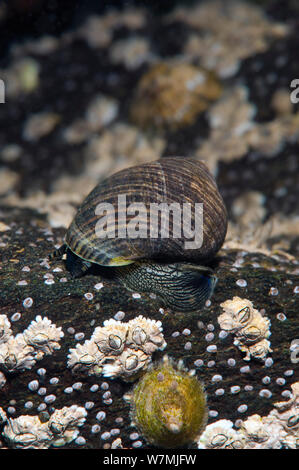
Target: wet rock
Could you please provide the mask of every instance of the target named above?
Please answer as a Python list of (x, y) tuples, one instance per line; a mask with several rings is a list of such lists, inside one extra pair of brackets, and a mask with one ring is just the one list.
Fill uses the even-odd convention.
[[(140, 315), (162, 322), (163, 332), (167, 346), (164, 352), (176, 359), (183, 359), (187, 367), (196, 369), (196, 375), (205, 383), (208, 399), (210, 425), (216, 419), (228, 419), (233, 422), (257, 414), (264, 416), (271, 411), (274, 402), (280, 401), (290, 390), (290, 385), (295, 381), (295, 365), (291, 361), (290, 343), (296, 338), (298, 328), (299, 262), (287, 258), (233, 250), (223, 250), (214, 264), (219, 280), (213, 297), (201, 311), (188, 315), (170, 311), (149, 295), (137, 296), (121, 287), (105, 273), (92, 272), (79, 279), (71, 279), (63, 261), (47, 262), (46, 257), (62, 240), (64, 230), (51, 228), (43, 217), (34, 211), (1, 207), (1, 220), (11, 229), (1, 232), (0, 248), (1, 252), (0, 275), (1, 288), (0, 301), (0, 313), (8, 317), (13, 335), (20, 334), (37, 315), (45, 316), (65, 334), (60, 340), (61, 348), (43, 357), (29, 370), (9, 373), (0, 365), (6, 381), (0, 391), (0, 399), (3, 410), (11, 417), (26, 415), (34, 416), (46, 409), (51, 415), (54, 411), (72, 405), (83, 406), (87, 411), (86, 421), (80, 430), (80, 434), (85, 440), (85, 447), (99, 448), (115, 439), (113, 429), (118, 429), (124, 447), (131, 447), (133, 442), (128, 427), (130, 422), (129, 407), (121, 398), (132, 386), (120, 380), (72, 373), (67, 367), (67, 356), (71, 348), (91, 337), (95, 327), (102, 326), (104, 321), (113, 318), (123, 318), (128, 321)], [(264, 363), (253, 358), (245, 362), (245, 355), (233, 343), (233, 335), (220, 329), (217, 319), (222, 312), (221, 303), (236, 296), (249, 299), (255, 307), (271, 320), (271, 334), (269, 338), (272, 351)], [(38, 390), (31, 390), (28, 384), (38, 380)], [(155, 351), (153, 361), (159, 360), (163, 352)], [(259, 393), (266, 388), (271, 394)], [(74, 441), (67, 446), (78, 447)], [(147, 445), (140, 435), (143, 447)], [(97, 432), (97, 425), (102, 428)]]

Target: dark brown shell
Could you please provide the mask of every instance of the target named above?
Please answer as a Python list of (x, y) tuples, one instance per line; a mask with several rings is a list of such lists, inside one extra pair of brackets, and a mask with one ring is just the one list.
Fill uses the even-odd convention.
[[(214, 257), (222, 245), (226, 234), (227, 226), (227, 215), (223, 200), (218, 190), (214, 179), (203, 162), (180, 157), (167, 157), (154, 162), (139, 165), (117, 172), (96, 186), (83, 202), (66, 234), (66, 242), (69, 248), (80, 257), (91, 262), (106, 266), (113, 266), (127, 264), (137, 259), (182, 260), (203, 263)], [(185, 242), (191, 238), (185, 238), (182, 230), (182, 238), (173, 238), (173, 218), (170, 212), (170, 238), (149, 238), (150, 231), (148, 218), (143, 222), (148, 224), (147, 238), (118, 238), (117, 233), (118, 219), (118, 198), (120, 194), (125, 194), (127, 207), (132, 203), (140, 202), (144, 204), (149, 215), (150, 203), (180, 203), (203, 203), (203, 242), (201, 248), (191, 249), (185, 249)], [(97, 205), (101, 203), (111, 203), (115, 209), (115, 237), (111, 238), (98, 238), (95, 229), (100, 216), (95, 213)], [(127, 215), (127, 223), (134, 218), (135, 215)], [(111, 231), (114, 227), (106, 227)]]

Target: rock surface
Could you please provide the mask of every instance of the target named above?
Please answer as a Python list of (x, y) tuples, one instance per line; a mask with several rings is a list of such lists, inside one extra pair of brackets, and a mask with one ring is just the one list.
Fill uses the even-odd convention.
[[(8, 316), (14, 335), (23, 331), (37, 315), (47, 316), (55, 325), (62, 328), (64, 335), (60, 342), (61, 349), (37, 362), (32, 369), (16, 373), (8, 373), (1, 367), (6, 377), (6, 383), (0, 391), (0, 402), (11, 418), (24, 414), (37, 415), (48, 394), (56, 396), (55, 402), (45, 407), (47, 411), (73, 405), (89, 407), (88, 402), (95, 404), (87, 413), (86, 422), (79, 431), (86, 441), (86, 447), (100, 448), (114, 440), (113, 429), (119, 429), (124, 448), (132, 446), (130, 435), (137, 431), (132, 428), (128, 431), (130, 420), (128, 404), (121, 398), (132, 386), (118, 379), (113, 380), (83, 374), (74, 376), (67, 367), (67, 355), (69, 349), (91, 337), (95, 327), (103, 325), (103, 321), (114, 317), (120, 311), (125, 312), (125, 322), (140, 314), (162, 322), (167, 354), (176, 359), (183, 359), (187, 367), (196, 369), (196, 374), (205, 384), (210, 412), (209, 422), (213, 422), (214, 416), (235, 421), (255, 414), (266, 415), (273, 407), (273, 403), (281, 400), (282, 391), (288, 390), (295, 379), (295, 364), (291, 363), (290, 346), (298, 332), (299, 283), (298, 279), (299, 263), (287, 258), (233, 250), (222, 250), (215, 268), (219, 279), (211, 304), (196, 313), (183, 315), (178, 312), (162, 311), (159, 302), (146, 295), (137, 298), (114, 281), (99, 274), (88, 274), (79, 279), (72, 279), (67, 271), (63, 261), (47, 262), (46, 258), (61, 241), (64, 231), (60, 229), (51, 229), (43, 217), (34, 211), (2, 208), (1, 219), (10, 229), (1, 233), (1, 248), (0, 280), (1, 284), (0, 313)], [(251, 359), (249, 363), (243, 360), (244, 356), (233, 344), (233, 335), (221, 336), (217, 318), (222, 312), (220, 304), (236, 295), (248, 299), (270, 319), (271, 343), (273, 364)], [(38, 380), (39, 388), (33, 392), (27, 386), (34, 380)], [(111, 393), (112, 403), (108, 405), (103, 397), (108, 389)], [(106, 412), (106, 419), (99, 423), (96, 417), (100, 411)], [(260, 393), (264, 388), (272, 392), (270, 397), (261, 397)], [(92, 430), (95, 424), (100, 424), (101, 430), (95, 435)], [(232, 394), (230, 389), (235, 386), (240, 386), (240, 393)], [(238, 408), (244, 404), (248, 407), (245, 413), (239, 413)], [(75, 390), (71, 388), (77, 382), (82, 382), (82, 388)], [(53, 377), (59, 377), (59, 384), (50, 384)], [(100, 387), (95, 393), (90, 390), (96, 383)], [(156, 352), (153, 359), (157, 360), (164, 353)], [(285, 384), (276, 383), (279, 378), (285, 379)], [(16, 312), (21, 313), (20, 318), (14, 321)], [(40, 395), (39, 390), (46, 388), (45, 395)], [(236, 362), (234, 366), (229, 365), (231, 358)], [(45, 369), (45, 375), (40, 375), (40, 369)], [(111, 432), (106, 440), (104, 432)], [(32, 402), (32, 407), (28, 409), (28, 402)], [(77, 446), (74, 442), (68, 446)]]

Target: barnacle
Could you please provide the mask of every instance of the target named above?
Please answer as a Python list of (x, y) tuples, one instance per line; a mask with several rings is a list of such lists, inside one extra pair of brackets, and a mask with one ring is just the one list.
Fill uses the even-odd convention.
[(30, 324), (28, 328), (23, 331), (23, 336), (26, 343), (31, 346), (35, 349), (40, 351), (46, 354), (52, 354), (55, 350), (60, 349), (59, 341), (64, 335), (61, 327), (58, 327), (54, 324), (46, 317), (42, 318), (39, 314)]
[(103, 376), (108, 377), (120, 377), (129, 382), (131, 379), (135, 379), (139, 372), (145, 368), (149, 364), (151, 360), (150, 356), (146, 354), (141, 350), (134, 350), (129, 348), (125, 348), (127, 349), (119, 356), (117, 358), (113, 357), (106, 357), (103, 363)]
[(4, 410), (0, 407), (0, 424), (1, 424), (7, 421), (7, 416)]
[(249, 344), (242, 344), (242, 336), (241, 338), (234, 341), (234, 345), (238, 346), (241, 351), (246, 353), (246, 354), (243, 359), (247, 361), (249, 361), (251, 357), (254, 357), (258, 359), (264, 360), (268, 353), (272, 351), (270, 347), (270, 341), (269, 341), (265, 339), (260, 340), (256, 343), (251, 345)]
[(126, 341), (127, 331), (128, 329), (127, 324), (113, 319), (104, 321), (104, 327), (96, 327), (90, 340), (96, 343), (98, 348), (103, 354), (108, 355), (118, 355), (122, 353)]
[(243, 422), (241, 426), (240, 433), (244, 434), (246, 441), (246, 448), (263, 448), (274, 449), (281, 448), (281, 441), (286, 434), (283, 429), (280, 423), (276, 420), (274, 420), (269, 417), (260, 417), (257, 413), (248, 418)]
[(298, 437), (299, 429), (299, 381), (291, 385), (292, 393), (292, 397), (286, 402), (279, 402), (274, 404), (275, 408), (270, 412), (269, 416), (278, 420), (281, 425), (286, 433), (282, 440), (283, 446), (290, 448), (299, 448), (299, 441)]
[(30, 369), (35, 365), (36, 361), (42, 359), (45, 354), (52, 354), (54, 350), (60, 348), (59, 341), (64, 336), (61, 327), (57, 327), (46, 317), (36, 316), (36, 319), (32, 321), (28, 328), (14, 337), (10, 328), (10, 323), (5, 315), (0, 315), (0, 363), (10, 372), (21, 370)]
[(3, 433), (4, 437), (16, 448), (38, 448), (40, 449), (49, 447), (48, 443), (51, 439), (51, 433), (46, 423), (41, 423), (38, 416), (32, 416), (22, 415), (15, 419), (9, 418), (4, 428)]
[(102, 369), (100, 365), (103, 360), (105, 356), (99, 350), (96, 343), (91, 340), (87, 340), (83, 345), (79, 344), (76, 347), (69, 350), (68, 361), (67, 365), (71, 368), (73, 372), (83, 371), (87, 371), (88, 375), (98, 374), (101, 373)]
[(220, 420), (208, 425), (198, 441), (198, 448), (234, 448), (259, 449), (268, 449), (291, 448), (295, 449), (299, 447), (298, 435), (299, 423), (299, 381), (291, 385), (293, 396), (286, 402), (274, 403), (275, 408), (264, 418), (257, 414), (249, 416), (246, 420), (241, 422), (238, 430), (234, 429), (232, 421), (224, 420)]
[(12, 334), (12, 331), (10, 327), (11, 325), (6, 315), (0, 315), (0, 344), (5, 343), (9, 338)]
[(132, 348), (142, 349), (146, 354), (151, 354), (157, 349), (163, 350), (166, 345), (162, 332), (163, 330), (161, 321), (159, 321), (148, 319), (140, 315), (133, 319), (128, 322), (128, 332), (127, 343)]
[(71, 405), (73, 406), (63, 408), (54, 412), (51, 416), (47, 424), (49, 428), (53, 434), (52, 441), (52, 446), (59, 447), (73, 440), (78, 436), (79, 432), (78, 428), (84, 424), (87, 413), (85, 409), (76, 405)]
[(10, 336), (8, 340), (4, 343), (0, 344), (0, 364), (4, 365), (5, 369), (11, 372), (18, 370), (22, 370), (29, 369), (36, 363), (34, 352), (34, 348), (28, 345), (25, 341), (22, 334), (18, 334), (16, 337)]
[(238, 297), (234, 297), (232, 300), (228, 300), (220, 304), (224, 311), (218, 318), (218, 323), (223, 330), (229, 331), (235, 334), (234, 344), (242, 351), (246, 353), (244, 360), (249, 360), (253, 357), (263, 360), (271, 350), (270, 343), (267, 339), (270, 335), (270, 320), (262, 315), (259, 311), (254, 308), (252, 302), (247, 299), (242, 299)]
[(235, 332), (247, 325), (252, 319), (252, 313), (253, 305), (251, 301), (247, 299), (242, 299), (238, 297), (234, 297), (233, 300), (228, 300), (220, 304), (224, 311), (225, 312), (218, 317), (218, 322), (223, 330)]
[(162, 325), (160, 321), (148, 319), (140, 315), (127, 323), (111, 319), (104, 321), (103, 327), (96, 327), (92, 335), (90, 340), (85, 341), (84, 345), (78, 344), (75, 348), (71, 348), (68, 357), (68, 367), (72, 368), (72, 372), (87, 371), (88, 375), (97, 375), (101, 374), (105, 377), (119, 377), (126, 381), (130, 381), (136, 378), (142, 370), (146, 369), (151, 360), (151, 355), (158, 349), (163, 350), (166, 345), (162, 332)]
[(198, 448), (202, 449), (211, 448), (215, 449), (223, 448), (227, 449), (231, 448), (243, 448), (245, 439), (241, 437), (237, 431), (233, 428), (233, 424), (230, 420), (222, 419), (207, 426), (202, 434), (199, 439), (198, 444)]
[(84, 424), (87, 413), (85, 409), (76, 405), (63, 408), (54, 412), (48, 421), (42, 422), (38, 416), (34, 416), (22, 415), (15, 419), (9, 418), (3, 430), (3, 435), (11, 444), (14, 448), (48, 448), (52, 445), (58, 447), (70, 442), (78, 436), (79, 432), (78, 428)]

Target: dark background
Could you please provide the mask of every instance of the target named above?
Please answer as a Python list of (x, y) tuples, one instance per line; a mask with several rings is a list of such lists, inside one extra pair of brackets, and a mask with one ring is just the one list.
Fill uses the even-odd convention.
[[(172, 9), (177, 3), (183, 3), (178, 0), (161, 0), (159, 1), (147, 0), (65, 0), (0, 0), (0, 5), (4, 3), (7, 9), (7, 14), (3, 24), (1, 25), (0, 42), (1, 59), (6, 57), (8, 48), (11, 41), (22, 40), (28, 38), (35, 38), (45, 34), (58, 35), (65, 30), (76, 26), (82, 22), (90, 13), (102, 13), (113, 7), (120, 9), (130, 6), (144, 6), (151, 9), (154, 14), (164, 13)], [(184, 0), (185, 5), (194, 3), (194, 0)]]
[[(0, 0), (0, 5), (5, 3), (7, 11), (6, 17), (0, 28), (0, 60), (6, 58), (9, 46), (12, 41), (21, 41), (27, 38), (35, 38), (45, 34), (58, 35), (67, 29), (75, 27), (83, 21), (86, 17), (92, 13), (96, 13), (100, 14), (113, 7), (122, 9), (131, 5), (140, 7), (144, 6), (155, 14), (159, 14), (166, 13), (178, 4), (192, 5), (196, 0), (88, 0)], [(280, 10), (286, 7), (284, 0), (280, 0), (275, 2), (275, 9)], [(254, 3), (263, 4), (266, 8), (269, 3), (269, 0), (249, 0)]]

